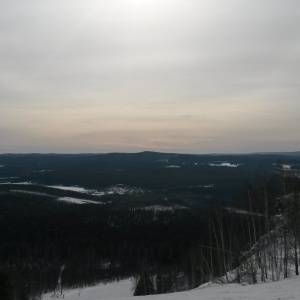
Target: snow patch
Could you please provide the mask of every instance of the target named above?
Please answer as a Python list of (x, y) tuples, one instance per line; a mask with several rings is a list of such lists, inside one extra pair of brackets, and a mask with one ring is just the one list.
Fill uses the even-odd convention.
[(198, 187), (203, 188), (213, 188), (214, 186), (214, 184), (207, 184), (205, 185), (198, 185)]
[(165, 166), (165, 168), (180, 168), (180, 166), (176, 165), (167, 165), (169, 166)]
[(53, 186), (48, 186), (46, 187), (52, 188), (64, 190), (69, 191), (71, 191), (83, 193), (89, 193), (89, 190), (87, 190), (84, 188), (76, 186), (65, 186), (59, 185), (55, 185)]
[(241, 165), (242, 164), (234, 164), (227, 162), (213, 162), (215, 163), (210, 163), (209, 166), (216, 167), (231, 167), (235, 168)]
[(104, 202), (99, 202), (90, 200), (74, 198), (70, 197), (61, 197), (57, 199), (59, 200), (57, 201), (63, 201), (75, 204), (104, 204)]
[(163, 163), (168, 163), (169, 161), (169, 159), (160, 159), (156, 161)]
[(291, 170), (292, 169), (292, 165), (290, 165), (284, 164), (283, 166), (282, 164), (282, 169), (285, 170)]
[(143, 190), (139, 188), (126, 186), (122, 184), (118, 184), (113, 186), (112, 186), (105, 189), (101, 191), (93, 191), (92, 194), (98, 196), (110, 195), (117, 194), (121, 195), (128, 194), (132, 194), (143, 193)]
[(48, 293), (42, 296), (42, 300), (50, 300), (54, 298), (57, 298), (71, 300), (94, 300), (117, 299), (127, 298), (132, 299), (136, 299), (136, 297), (133, 297), (133, 284), (134, 284), (132, 279), (125, 279), (127, 280), (122, 280), (118, 282), (110, 282), (106, 284), (104, 283), (98, 284), (100, 285), (90, 287), (73, 289), (63, 291), (63, 295)]
[(15, 185), (33, 185), (33, 183), (31, 182), (20, 182), (16, 183), (12, 182), (4, 182), (0, 183), (0, 184), (4, 184), (3, 185), (5, 184), (10, 185), (8, 184)]
[[(84, 199), (75, 198), (69, 197), (61, 197), (57, 199), (59, 200), (57, 201), (63, 201), (76, 204), (106, 204), (103, 202), (95, 201)], [(9, 190), (12, 192), (23, 193), (35, 195), (46, 196), (56, 198), (55, 196), (49, 194), (38, 192), (29, 191), (23, 190)]]
[(287, 171), (292, 170), (292, 167), (295, 165), (287, 164), (280, 164), (274, 163), (271, 165), (276, 166), (280, 169)]
[(64, 186), (60, 185), (50, 186), (47, 187), (54, 188), (64, 190), (72, 191), (82, 193), (98, 196), (117, 194), (121, 195), (126, 194), (143, 193), (143, 190), (139, 188), (135, 187), (129, 187), (122, 184), (119, 184), (106, 188), (102, 190), (94, 190), (92, 189), (88, 190), (84, 188), (76, 186)]
[(170, 211), (175, 212), (173, 211), (178, 210), (187, 209), (187, 207), (179, 205), (168, 206), (158, 205), (153, 205), (151, 206), (144, 207), (142, 208), (137, 208), (140, 210), (152, 211), (157, 212), (166, 211)]

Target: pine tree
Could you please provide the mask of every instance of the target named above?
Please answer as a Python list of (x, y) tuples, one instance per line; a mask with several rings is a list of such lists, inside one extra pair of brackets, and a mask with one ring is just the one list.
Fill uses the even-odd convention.
[(140, 275), (134, 294), (134, 296), (145, 295), (149, 295), (154, 294), (154, 287), (153, 283), (150, 278), (149, 274), (145, 271)]

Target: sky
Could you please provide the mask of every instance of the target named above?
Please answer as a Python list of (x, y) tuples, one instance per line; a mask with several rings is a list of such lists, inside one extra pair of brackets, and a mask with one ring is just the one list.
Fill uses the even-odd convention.
[(0, 153), (84, 153), (135, 152), (147, 150), (183, 153), (237, 153), (275, 151), (300, 151), (300, 0), (63, 0), (0, 0)]

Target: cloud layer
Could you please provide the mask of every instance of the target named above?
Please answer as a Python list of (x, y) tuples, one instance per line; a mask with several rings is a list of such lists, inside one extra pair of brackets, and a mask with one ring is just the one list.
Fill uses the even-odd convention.
[(39, 1), (3, 0), (0, 4), (0, 97), (1, 101), (0, 120), (0, 152), (97, 152), (150, 150), (195, 153), (214, 152), (291, 151), (300, 149), (300, 103), (299, 99), (300, 57), (300, 2), (295, 0), (227, 0), (135, 0)]

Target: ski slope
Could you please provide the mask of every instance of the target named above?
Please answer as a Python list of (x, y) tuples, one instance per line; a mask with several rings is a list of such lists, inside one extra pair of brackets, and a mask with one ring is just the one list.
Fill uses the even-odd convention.
[[(130, 279), (104, 285), (104, 283), (94, 287), (90, 287), (82, 289), (76, 289), (63, 292), (65, 300), (105, 300), (103, 299), (115, 300), (196, 300), (257, 300), (300, 299), (300, 276), (295, 278), (291, 278), (275, 282), (252, 285), (226, 284), (221, 284), (205, 285), (190, 291), (167, 294), (133, 297), (133, 283)], [(45, 300), (50, 300), (60, 298), (64, 298), (60, 295), (55, 296), (52, 294), (45, 294), (42, 299)]]

